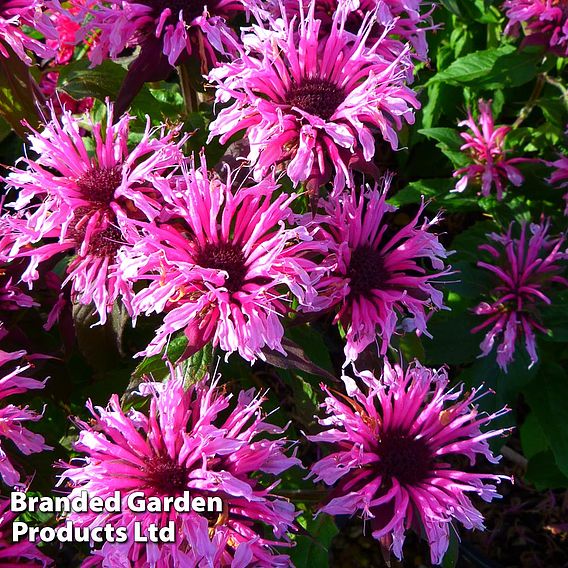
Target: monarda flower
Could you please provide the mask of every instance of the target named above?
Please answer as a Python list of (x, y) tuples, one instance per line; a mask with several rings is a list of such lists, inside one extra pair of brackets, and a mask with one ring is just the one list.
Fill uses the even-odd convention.
[(160, 179), (174, 170), (183, 158), (180, 147), (184, 139), (175, 144), (176, 130), (155, 132), (150, 126), (150, 118), (140, 142), (132, 149), (128, 148), (129, 123), (134, 119), (126, 113), (113, 125), (113, 107), (108, 105), (106, 123), (95, 123), (88, 117), (90, 133), (84, 134), (78, 123), (86, 117), (74, 118), (68, 110), (58, 117), (52, 107), (52, 118), (41, 133), (33, 129), (28, 139), (37, 159), (21, 158), (28, 168), (13, 170), (6, 180), (8, 186), (19, 191), (14, 206), (18, 214), (4, 219), (12, 227), (17, 249), (41, 241), (48, 241), (31, 250), (20, 250), (20, 257), (30, 257), (30, 264), (21, 279), (31, 284), (38, 276), (37, 265), (61, 253), (70, 253), (74, 255), (67, 269), (67, 282), (71, 282), (73, 295), (81, 303), (87, 305), (93, 303), (103, 324), (121, 290), (121, 283), (114, 274), (117, 252), (132, 236), (134, 230), (129, 223), (132, 219), (153, 219), (162, 208), (155, 187)]
[(140, 47), (137, 58), (131, 63), (117, 98), (117, 108), (124, 111), (145, 82), (164, 80), (171, 74), (174, 66), (185, 64), (191, 59), (197, 63), (196, 67), (204, 74), (218, 62), (218, 55), (233, 51), (234, 35), (225, 21), (246, 10), (242, 0), (176, 1), (154, 0), (141, 0), (137, 2), (128, 0), (113, 0), (109, 2), (88, 2), (76, 20), (81, 26), (84, 38), (93, 44), (88, 56), (95, 66), (107, 58), (118, 58), (128, 49)]
[(459, 123), (460, 127), (466, 126), (471, 131), (459, 133), (466, 142), (460, 148), (473, 163), (457, 170), (453, 175), (461, 178), (457, 183), (454, 191), (463, 192), (470, 185), (481, 185), (481, 192), (483, 196), (488, 196), (494, 187), (497, 193), (497, 199), (501, 200), (508, 181), (518, 188), (524, 180), (522, 173), (513, 165), (528, 160), (521, 158), (507, 158), (508, 150), (504, 149), (506, 137), (511, 128), (507, 126), (495, 127), (490, 101), (479, 100), (479, 118), (475, 119), (470, 110), (467, 119)]
[[(22, 375), (31, 367), (29, 365), (15, 367), (0, 379), (0, 477), (4, 483), (11, 487), (20, 486), (21, 475), (14, 465), (14, 459), (11, 455), (14, 449), (26, 455), (52, 449), (46, 445), (43, 436), (32, 432), (23, 426), (27, 422), (34, 422), (40, 419), (41, 415), (31, 410), (27, 406), (23, 408), (12, 404), (6, 404), (5, 399), (13, 395), (23, 393), (33, 389), (40, 389), (44, 388), (44, 383)], [(10, 353), (0, 349), (0, 367), (22, 358), (26, 353), (22, 351)], [(5, 331), (0, 326), (0, 339), (5, 335)], [(0, 546), (0, 561), (3, 557)], [(0, 544), (2, 540), (0, 535)]]
[(490, 293), (491, 300), (480, 303), (473, 311), (486, 320), (472, 330), (472, 334), (487, 329), (485, 338), (481, 344), (482, 356), (487, 356), (493, 349), (496, 342), (501, 341), (497, 347), (497, 362), (502, 369), (506, 370), (508, 365), (513, 359), (517, 342), (524, 337), (525, 346), (531, 360), (531, 366), (539, 359), (536, 350), (535, 331), (546, 333), (547, 329), (542, 325), (538, 307), (553, 303), (547, 294), (554, 284), (564, 287), (568, 286), (568, 280), (560, 275), (565, 269), (564, 261), (568, 260), (568, 254), (560, 250), (565, 244), (565, 236), (553, 238), (548, 236), (550, 221), (546, 220), (538, 224), (530, 224), (528, 236), (526, 223), (521, 224), (520, 238), (513, 237), (513, 223), (505, 235), (490, 233), (487, 237), (497, 245), (485, 244), (478, 248), (491, 254), (491, 262), (479, 261), (478, 266), (489, 271), (494, 275), (496, 282)]
[[(397, 228), (392, 224), (392, 213), (397, 209), (385, 202), (391, 178), (385, 178), (382, 188), (362, 188), (358, 197), (355, 191), (342, 195), (340, 199), (332, 199), (325, 204), (327, 215), (319, 220), (333, 245), (331, 254), (325, 264), (333, 267), (328, 277), (320, 280), (316, 286), (321, 293), (330, 297), (331, 303), (340, 306), (336, 319), (340, 322), (346, 334), (345, 354), (348, 361), (353, 361), (371, 343), (378, 341), (380, 355), (385, 354), (398, 323), (405, 317), (404, 327), (426, 333), (427, 310), (443, 308), (443, 293), (434, 287), (435, 281), (449, 273), (444, 264), (447, 253), (435, 234), (429, 232), (429, 228), (437, 223), (439, 217), (419, 223), (425, 204), (420, 206), (414, 218), (405, 227)], [(427, 264), (431, 265), (435, 271), (428, 270)]]
[[(81, 430), (75, 450), (85, 455), (82, 462), (68, 467), (60, 477), (72, 486), (71, 499), (85, 491), (92, 497), (108, 498), (118, 489), (123, 499), (122, 512), (114, 515), (90, 513), (70, 513), (68, 517), (76, 527), (95, 527), (107, 524), (127, 528), (130, 538), (125, 544), (104, 544), (90, 564), (142, 567), (146, 566), (190, 568), (200, 566), (231, 567), (260, 566), (289, 566), (288, 556), (274, 553), (274, 546), (290, 546), (284, 534), (293, 528), (295, 509), (291, 503), (270, 493), (279, 482), (267, 485), (263, 482), (300, 463), (295, 457), (287, 457), (284, 452), (289, 442), (281, 437), (270, 439), (265, 434), (281, 435), (283, 430), (265, 421), (261, 408), (262, 398), (251, 390), (240, 392), (236, 401), (213, 381), (206, 379), (184, 391), (182, 372), (174, 371), (168, 382), (141, 384), (141, 395), (150, 397), (148, 414), (132, 410), (124, 413), (117, 395), (112, 396), (107, 410), (87, 403), (93, 417), (89, 423), (79, 422)], [(153, 497), (163, 498), (183, 495), (186, 490), (193, 497), (220, 497), (223, 503), (223, 513), (205, 514), (178, 511), (133, 513), (127, 506), (129, 494), (142, 491), (146, 499)], [(150, 523), (165, 527), (172, 520), (175, 524), (177, 535), (175, 544), (140, 544), (133, 541), (133, 522), (141, 522), (144, 531)], [(276, 540), (267, 539), (262, 529), (267, 526), (272, 529)]]
[(568, 57), (568, 2), (564, 0), (506, 0), (503, 5), (508, 22), (504, 32), (518, 35), (521, 26), (526, 36), (525, 43), (532, 45), (544, 45), (552, 52), (562, 57)]
[(27, 539), (17, 543), (13, 543), (12, 532), (12, 526), (17, 514), (10, 512), (10, 499), (0, 497), (0, 565), (4, 568), (21, 568), (22, 566), (37, 567), (44, 567), (52, 565), (52, 560), (40, 551), (35, 544)]
[(290, 311), (290, 303), (295, 296), (303, 305), (309, 305), (315, 295), (310, 274), (316, 267), (306, 256), (315, 246), (306, 228), (290, 226), (294, 219), (290, 206), (295, 197), (282, 193), (276, 196), (277, 185), (271, 176), (250, 187), (233, 187), (230, 172), (224, 182), (219, 176), (209, 173), (202, 154), (200, 166), (194, 165), (173, 183), (160, 184), (161, 196), (171, 217), (167, 223), (146, 225), (145, 236), (123, 255), (122, 278), (136, 280), (149, 280), (148, 286), (137, 293), (132, 301), (133, 315), (165, 312), (164, 323), (158, 330), (156, 336), (144, 353), (150, 355), (159, 353), (173, 333), (183, 329), (189, 341), (187, 356), (211, 341), (227, 353), (238, 351), (243, 358), (253, 362), (265, 347), (284, 353), (281, 343), (284, 331), (280, 318)]
[(478, 411), (474, 403), (486, 394), (475, 388), (465, 394), (462, 387), (449, 389), (446, 369), (432, 370), (414, 362), (405, 370), (385, 364), (383, 375), (379, 381), (369, 372), (361, 373), (362, 389), (350, 378), (344, 377), (348, 397), (321, 385), (327, 396), (323, 405), (328, 415), (319, 423), (327, 428), (319, 434), (309, 437), (310, 441), (331, 444), (331, 453), (313, 465), (311, 471), (315, 479), (333, 487), (327, 502), (319, 511), (334, 515), (352, 515), (358, 513), (370, 524), (372, 535), (401, 560), (405, 534), (408, 529), (425, 536), (430, 546), (432, 563), (440, 564), (447, 549), (453, 521), (458, 521), (467, 529), (484, 529), (483, 518), (468, 496), (478, 494), (485, 502), (500, 497), (495, 485), (507, 477), (470, 471), (480, 455), (492, 463), (498, 462), (491, 452), (487, 440), (505, 433), (505, 429), (482, 432), (482, 427), (506, 413), (508, 408), (490, 415)]
[(46, 58), (52, 55), (52, 50), (40, 41), (31, 37), (22, 29), (22, 25), (35, 27), (44, 33), (49, 33), (49, 27), (41, 18), (39, 12), (41, 4), (36, 0), (2, 0), (0, 7), (0, 57), (9, 58), (10, 54), (6, 47), (10, 48), (18, 57), (28, 65), (32, 65), (32, 60), (27, 52), (31, 51), (40, 57)]
[[(367, 40), (369, 45), (378, 39), (387, 26), (389, 29), (389, 38), (383, 42), (391, 53), (399, 53), (404, 41), (410, 43), (416, 56), (422, 60), (427, 60), (428, 46), (426, 39), (426, 31), (432, 27), (427, 25), (432, 11), (420, 13), (424, 6), (423, 0), (355, 0), (348, 2), (337, 0), (315, 0), (315, 18), (321, 20), (323, 30), (331, 29), (333, 20), (333, 14), (340, 8), (340, 4), (348, 7), (349, 11), (345, 24), (345, 30), (357, 33), (361, 26), (366, 14), (378, 9), (376, 21)], [(300, 0), (285, 0), (284, 4), (289, 15), (299, 14)]]
[(242, 37), (248, 48), (236, 61), (219, 66), (210, 73), (209, 78), (217, 87), (216, 99), (218, 104), (231, 103), (221, 110), (210, 126), (210, 139), (218, 135), (223, 143), (237, 133), (245, 130), (250, 146), (249, 160), (254, 166), (255, 179), (262, 179), (273, 165), (284, 168), (294, 184), (307, 182), (314, 194), (320, 186), (333, 178), (334, 190), (338, 192), (351, 183), (351, 168), (370, 169), (375, 153), (374, 132), (379, 133), (394, 148), (398, 147), (397, 130), (401, 130), (404, 120), (412, 124), (414, 120), (413, 108), (419, 106), (414, 94), (404, 83), (413, 65), (407, 48), (394, 58), (388, 59), (379, 53), (389, 27), (370, 46), (364, 47), (377, 19), (377, 10), (367, 14), (356, 34), (344, 30), (349, 12), (346, 6), (341, 6), (333, 16), (329, 33), (321, 31), (321, 21), (314, 17), (316, 3), (311, 1), (307, 15), (301, 5), (299, 17), (288, 18), (282, 5), (282, 18), (266, 29), (254, 27)]
[[(568, 188), (568, 156), (559, 156), (558, 160), (551, 162), (547, 162), (548, 167), (555, 168), (547, 182), (553, 185), (557, 185), (562, 188)], [(566, 207), (564, 211), (564, 215), (568, 215), (568, 193), (564, 194), (564, 199), (566, 202)]]

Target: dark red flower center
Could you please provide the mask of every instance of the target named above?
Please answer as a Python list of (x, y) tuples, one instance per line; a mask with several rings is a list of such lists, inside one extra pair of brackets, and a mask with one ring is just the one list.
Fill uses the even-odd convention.
[(381, 475), (390, 479), (396, 479), (401, 485), (413, 485), (425, 479), (432, 466), (432, 454), (427, 444), (423, 439), (419, 439), (397, 432), (386, 432), (378, 441), (376, 451), (380, 458), (377, 467)]
[(222, 243), (218, 244), (208, 244), (199, 250), (196, 257), (196, 264), (206, 268), (221, 270), (228, 272), (228, 277), (225, 282), (225, 286), (229, 292), (235, 292), (241, 289), (244, 283), (247, 274), (247, 270), (244, 253), (241, 248), (230, 243)]
[(110, 168), (102, 168), (95, 166), (81, 176), (76, 183), (80, 190), (82, 195), (86, 200), (107, 205), (114, 199), (115, 192), (122, 180), (122, 165), (117, 165)]
[(170, 457), (166, 456), (156, 456), (148, 460), (143, 470), (146, 477), (146, 484), (160, 494), (168, 496), (175, 496), (180, 494), (187, 490), (188, 476), (188, 469), (184, 466), (178, 463)]
[(288, 91), (285, 98), (286, 103), (328, 121), (345, 98), (344, 90), (333, 83), (325, 79), (315, 78), (305, 78), (298, 84), (293, 84)]
[(347, 276), (350, 280), (350, 286), (351, 294), (356, 295), (370, 295), (372, 290), (382, 288), (388, 275), (385, 269), (384, 260), (380, 252), (368, 246), (361, 246), (352, 251), (351, 258), (347, 273)]
[[(67, 231), (66, 237), (76, 243), (76, 247), (78, 250), (85, 239), (88, 224), (93, 215), (100, 214), (100, 220), (98, 224), (106, 225), (109, 220), (107, 211), (96, 204), (92, 204), (94, 205), (77, 207), (73, 213), (73, 219)], [(90, 237), (87, 253), (94, 256), (114, 258), (118, 250), (124, 242), (120, 231), (112, 225), (106, 227), (95, 231)], [(111, 214), (111, 220), (115, 216)]]
[(114, 258), (118, 250), (122, 246), (123, 242), (121, 233), (117, 228), (110, 226), (94, 234), (90, 240), (88, 253), (95, 256)]

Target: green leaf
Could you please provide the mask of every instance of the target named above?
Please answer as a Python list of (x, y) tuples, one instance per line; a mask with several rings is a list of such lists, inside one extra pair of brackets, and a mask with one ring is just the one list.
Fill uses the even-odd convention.
[(447, 68), (438, 72), (435, 76), (430, 79), (428, 83), (442, 82), (456, 85), (471, 84), (482, 79), (493, 69), (500, 57), (506, 56), (516, 51), (515, 47), (511, 46), (504, 46), (499, 48), (473, 52), (456, 60)]
[[(88, 61), (81, 59), (59, 69), (58, 88), (64, 91), (74, 98), (79, 99), (87, 97), (94, 97), (102, 101), (106, 99), (115, 100), (126, 75), (126, 70), (120, 65), (108, 60), (92, 69), (88, 67)], [(175, 103), (180, 102), (177, 91), (177, 85), (170, 85), (164, 83), (162, 89), (155, 89), (151, 91), (147, 86), (143, 87), (132, 102), (132, 111), (139, 116), (147, 114), (151, 115), (153, 119), (160, 120), (164, 117), (178, 118), (182, 107)], [(152, 94), (161, 90), (170, 90), (171, 93)]]
[(448, 548), (443, 558), (441, 566), (443, 568), (455, 568), (457, 564), (459, 556), (459, 538), (455, 530), (451, 524), (450, 526), (450, 536)]
[(553, 363), (547, 363), (542, 365), (536, 381), (525, 389), (526, 400), (533, 411), (546, 437), (554, 455), (557, 465), (564, 475), (568, 477), (568, 377), (565, 371), (560, 365)]
[(464, 141), (459, 135), (458, 131), (451, 128), (438, 127), (434, 128), (428, 128), (417, 131), (428, 138), (436, 140), (438, 142), (437, 146), (456, 166), (463, 166), (469, 163), (469, 159), (460, 149), (460, 148)]
[(530, 413), (520, 428), (520, 435), (523, 453), (526, 458), (530, 459), (539, 453), (547, 451), (550, 448), (545, 434), (535, 414), (534, 413)]
[[(27, 65), (18, 58), (6, 44), (2, 48), (7, 50), (9, 57), (0, 56), (0, 115), (20, 137), (25, 137), (27, 131), (20, 121), (25, 120), (33, 126), (37, 126), (39, 119), (38, 106), (39, 102), (34, 95), (39, 89), (33, 78)], [(4, 123), (2, 129), (3, 138), (7, 135)]]
[(508, 87), (518, 87), (532, 80), (537, 75), (542, 57), (539, 53), (528, 51), (519, 52), (513, 45), (506, 45), (498, 48), (479, 51), (465, 55), (456, 60), (448, 67), (438, 72), (427, 84), (439, 82), (455, 85), (470, 85), (478, 89), (492, 89)]
[(136, 387), (144, 376), (148, 376), (157, 381), (161, 380), (166, 377), (169, 371), (166, 362), (164, 358), (173, 363), (177, 361), (183, 354), (187, 347), (188, 341), (185, 335), (182, 333), (171, 339), (163, 353), (149, 357), (144, 358), (141, 363), (137, 366), (132, 374), (132, 378), (138, 380), (135, 385)]
[(290, 555), (296, 568), (327, 568), (329, 565), (329, 548), (333, 539), (338, 532), (338, 530), (332, 517), (328, 515), (320, 515), (314, 520), (307, 518), (307, 514), (299, 520), (301, 525), (310, 533), (311, 537), (306, 535), (300, 535), (295, 537), (296, 545), (291, 551)]
[(404, 205), (413, 204), (420, 204), (422, 196), (433, 203), (434, 208), (450, 211), (478, 209), (478, 199), (462, 193), (452, 192), (455, 186), (456, 180), (452, 178), (435, 178), (418, 180), (410, 183), (388, 200), (390, 203), (399, 207)]
[(117, 359), (123, 358), (122, 339), (125, 327), (129, 319), (125, 309), (122, 305), (115, 303), (111, 312), (107, 316), (107, 322), (103, 325), (98, 325), (99, 317), (92, 304), (86, 305), (75, 303), (72, 309), (73, 318), (80, 351), (93, 369), (98, 372), (106, 372), (115, 367)]
[(525, 475), (525, 479), (534, 485), (538, 491), (543, 491), (547, 489), (559, 489), (568, 487), (568, 479), (558, 467), (554, 455), (552, 451), (545, 451), (537, 454), (529, 460), (527, 470)]
[(200, 381), (210, 370), (214, 357), (214, 350), (212, 344), (208, 343), (203, 348), (183, 362), (182, 365), (184, 377), (184, 386), (187, 388), (193, 384)]

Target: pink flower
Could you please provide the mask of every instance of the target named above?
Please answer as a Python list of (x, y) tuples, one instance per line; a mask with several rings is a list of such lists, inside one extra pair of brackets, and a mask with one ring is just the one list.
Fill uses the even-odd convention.
[[(142, 139), (132, 150), (128, 148), (129, 124), (134, 118), (125, 113), (114, 125), (113, 108), (107, 105), (107, 123), (95, 123), (87, 117), (75, 118), (67, 110), (58, 118), (53, 107), (51, 120), (40, 133), (32, 128), (29, 138), (32, 150), (40, 156), (36, 159), (21, 158), (28, 168), (14, 170), (6, 180), (8, 186), (19, 191), (14, 207), (19, 214), (4, 219), (11, 226), (16, 242), (14, 256), (18, 248), (48, 240), (37, 248), (20, 252), (20, 257), (30, 257), (30, 264), (21, 279), (31, 284), (38, 276), (38, 264), (61, 253), (70, 253), (74, 255), (67, 269), (67, 282), (72, 282), (72, 292), (79, 302), (86, 305), (93, 303), (102, 323), (120, 293), (128, 293), (114, 273), (117, 251), (137, 233), (130, 223), (132, 219), (155, 218), (162, 206), (156, 194), (156, 184), (177, 167), (182, 158), (180, 147), (185, 138), (174, 144), (177, 129), (156, 131), (150, 127), (149, 117)], [(86, 118), (91, 134), (83, 134), (78, 123)], [(93, 153), (87, 151), (92, 145)]]
[[(329, 239), (335, 244), (325, 264), (333, 267), (328, 277), (320, 280), (317, 285), (320, 294), (329, 296), (331, 304), (340, 304), (336, 320), (340, 322), (346, 334), (345, 354), (348, 361), (353, 361), (371, 342), (378, 341), (380, 354), (384, 356), (401, 317), (405, 317), (404, 327), (426, 333), (427, 309), (443, 309), (443, 294), (433, 286), (434, 281), (450, 273), (442, 261), (448, 255), (436, 236), (427, 230), (438, 222), (438, 218), (418, 224), (425, 205), (420, 206), (414, 218), (404, 227), (398, 230), (390, 221), (396, 208), (385, 203), (391, 180), (386, 177), (382, 188), (362, 189), (359, 198), (354, 190), (326, 203), (327, 216), (316, 220), (329, 234)], [(434, 269), (433, 273), (425, 268), (423, 260), (428, 261)]]
[[(240, 392), (236, 401), (213, 381), (205, 380), (184, 390), (182, 371), (175, 371), (166, 383), (141, 384), (141, 394), (150, 398), (148, 414), (132, 410), (124, 414), (117, 395), (113, 395), (107, 409), (87, 405), (93, 416), (91, 423), (79, 422), (81, 430), (75, 449), (87, 455), (81, 464), (69, 466), (61, 477), (61, 482), (70, 482), (73, 488), (71, 498), (86, 490), (90, 496), (109, 497), (118, 489), (122, 497), (122, 512), (114, 515), (90, 513), (70, 513), (68, 517), (76, 526), (95, 527), (110, 523), (114, 527), (126, 527), (131, 538), (124, 544), (105, 544), (96, 554), (93, 564), (106, 560), (104, 565), (166, 568), (170, 566), (196, 567), (201, 566), (289, 566), (288, 556), (273, 554), (272, 546), (290, 546), (287, 541), (281, 541), (287, 531), (293, 529), (295, 514), (294, 505), (271, 493), (278, 481), (265, 488), (257, 474), (274, 476), (301, 462), (294, 457), (286, 457), (284, 451), (288, 443), (284, 438), (268, 439), (264, 433), (280, 435), (283, 430), (264, 421), (261, 406), (263, 399), (251, 390)], [(128, 508), (128, 497), (135, 492), (142, 492), (146, 499), (181, 496), (186, 490), (193, 497), (220, 497), (223, 503), (223, 512), (208, 515), (195, 512), (134, 513)], [(151, 523), (165, 527), (170, 520), (175, 523), (177, 538), (175, 544), (136, 544), (132, 538), (133, 524), (138, 520), (145, 529)], [(277, 541), (263, 536), (262, 525), (269, 525)]]
[[(568, 156), (559, 156), (559, 159), (553, 162), (547, 162), (547, 165), (555, 169), (547, 182), (554, 185), (558, 184), (562, 188), (568, 187)], [(564, 211), (564, 215), (568, 215), (568, 193), (564, 194), (564, 199), (566, 202), (566, 207)]]
[(378, 131), (393, 148), (398, 148), (397, 130), (402, 129), (403, 121), (414, 123), (413, 107), (420, 106), (413, 92), (404, 83), (412, 67), (408, 47), (391, 60), (380, 53), (388, 29), (369, 47), (364, 47), (378, 17), (376, 11), (368, 14), (355, 35), (343, 30), (349, 13), (344, 5), (334, 13), (329, 33), (322, 33), (321, 22), (314, 17), (315, 4), (312, 0), (306, 15), (302, 5), (299, 17), (288, 18), (282, 5), (282, 19), (272, 23), (268, 30), (257, 26), (242, 37), (247, 48), (236, 61), (219, 66), (209, 74), (210, 81), (217, 84), (217, 103), (232, 103), (221, 110), (210, 126), (210, 139), (218, 135), (222, 144), (235, 134), (245, 130), (250, 146), (249, 160), (254, 166), (255, 179), (262, 179), (274, 164), (285, 169), (295, 186), (306, 181), (313, 192), (332, 178), (335, 192), (352, 185), (351, 169), (355, 167), (371, 169), (375, 151), (374, 133)]
[(42, 19), (40, 12), (41, 3), (36, 0), (3, 0), (0, 6), (0, 57), (9, 58), (10, 54), (6, 47), (10, 48), (18, 57), (28, 65), (32, 65), (32, 60), (26, 50), (32, 51), (40, 57), (45, 58), (52, 56), (51, 49), (38, 40), (31, 37), (22, 29), (22, 25), (27, 25), (31, 27), (35, 27), (44, 34), (50, 34), (48, 23)]
[(156, 0), (143, 0), (136, 2), (125, 0), (114, 0), (106, 4), (90, 2), (83, 15), (88, 17), (83, 23), (85, 33), (95, 32), (95, 40), (90, 56), (94, 64), (99, 64), (106, 58), (117, 58), (125, 49), (137, 46), (141, 47), (139, 66), (144, 67), (142, 60), (149, 62), (162, 61), (158, 58), (162, 53), (166, 58), (169, 70), (189, 55), (200, 58), (204, 72), (217, 61), (216, 52), (225, 53), (225, 45), (224, 34), (232, 34), (224, 21), (245, 10), (243, 3), (239, 0), (211, 0), (207, 2), (168, 3)]
[[(331, 28), (333, 23), (333, 14), (339, 9), (340, 5), (345, 5), (349, 11), (345, 25), (345, 29), (356, 34), (360, 28), (366, 14), (377, 10), (377, 18), (367, 42), (369, 46), (382, 35), (385, 27), (389, 27), (389, 38), (382, 41), (391, 53), (399, 52), (403, 41), (407, 41), (412, 45), (414, 52), (419, 59), (427, 60), (428, 46), (426, 39), (426, 31), (433, 28), (423, 26), (429, 21), (432, 10), (422, 14), (420, 13), (423, 6), (422, 0), (351, 0), (347, 2), (336, 0), (315, 0), (315, 18), (321, 20), (323, 29), (327, 30)], [(291, 16), (299, 13), (300, 5), (299, 0), (286, 0), (285, 4), (288, 14)]]
[(476, 184), (481, 183), (481, 192), (484, 196), (488, 196), (494, 186), (497, 192), (497, 199), (501, 201), (507, 180), (516, 187), (520, 186), (524, 180), (520, 172), (513, 164), (528, 160), (521, 158), (507, 159), (508, 150), (504, 149), (506, 137), (511, 128), (507, 126), (495, 127), (491, 107), (491, 101), (485, 102), (479, 99), (479, 116), (476, 122), (470, 110), (468, 114), (468, 119), (460, 122), (458, 126), (467, 126), (471, 132), (463, 132), (459, 134), (466, 142), (461, 148), (473, 163), (457, 170), (453, 175), (461, 178), (457, 183), (454, 191), (463, 192), (469, 184)]
[[(43, 436), (32, 432), (23, 426), (25, 422), (38, 421), (42, 416), (26, 407), (22, 408), (11, 404), (5, 404), (5, 399), (16, 394), (20, 394), (32, 389), (40, 389), (44, 388), (44, 383), (27, 377), (22, 374), (29, 369), (30, 365), (22, 366), (17, 366), (0, 379), (0, 400), (3, 404), (0, 408), (0, 478), (11, 487), (22, 486), (20, 483), (21, 477), (14, 464), (11, 455), (12, 445), (22, 453), (27, 455), (53, 449), (46, 445)], [(0, 349), (0, 367), (25, 356), (25, 350), (9, 353)], [(6, 332), (0, 326), (0, 337), (4, 336)], [(0, 546), (0, 559), (2, 559), (2, 552)]]
[(4, 318), (4, 312), (9, 312), (16, 311), (22, 308), (27, 308), (38, 305), (30, 296), (21, 291), (17, 284), (20, 275), (17, 270), (11, 270), (15, 265), (8, 263), (10, 251), (14, 244), (13, 239), (8, 226), (0, 216), (0, 338), (2, 335), (2, 327), (6, 325)]
[(506, 0), (503, 5), (509, 20), (504, 32), (518, 35), (521, 25), (527, 38), (524, 43), (531, 44), (545, 45), (554, 53), (562, 57), (568, 57), (568, 3), (564, 0)]
[(230, 172), (226, 182), (208, 171), (203, 154), (200, 167), (193, 164), (174, 184), (162, 183), (159, 187), (170, 217), (166, 224), (146, 224), (144, 237), (123, 255), (122, 278), (149, 281), (148, 287), (137, 293), (132, 302), (133, 315), (166, 312), (164, 322), (144, 354), (159, 354), (173, 332), (183, 329), (189, 341), (188, 356), (210, 341), (227, 353), (238, 351), (243, 358), (253, 362), (265, 347), (284, 353), (281, 343), (284, 331), (280, 318), (289, 312), (292, 295), (308, 306), (315, 294), (309, 273), (314, 269), (314, 262), (305, 257), (316, 246), (305, 228), (286, 226), (295, 219), (289, 206), (295, 198), (284, 193), (274, 197), (277, 186), (271, 176), (250, 187), (233, 187)]
[(566, 241), (564, 236), (553, 238), (548, 237), (550, 219), (537, 224), (530, 224), (530, 235), (527, 240), (526, 223), (522, 223), (520, 238), (513, 238), (513, 224), (504, 236), (492, 233), (487, 236), (499, 246), (487, 244), (478, 247), (490, 254), (492, 262), (479, 261), (478, 266), (490, 271), (495, 276), (496, 284), (490, 291), (491, 301), (479, 303), (473, 312), (487, 319), (472, 330), (472, 334), (490, 328), (480, 346), (482, 351), (481, 356), (487, 356), (492, 350), (497, 340), (502, 340), (497, 349), (497, 362), (502, 369), (506, 370), (508, 365), (513, 359), (517, 341), (524, 336), (526, 349), (531, 359), (531, 366), (538, 360), (534, 330), (546, 333), (546, 328), (540, 323), (539, 306), (553, 303), (546, 294), (553, 284), (568, 286), (568, 280), (559, 274), (565, 269), (562, 262), (568, 259), (568, 253), (559, 251)]
[(46, 14), (52, 23), (54, 31), (53, 37), (47, 41), (47, 45), (53, 49), (55, 53), (54, 63), (58, 65), (66, 64), (70, 62), (73, 56), (75, 48), (82, 40), (82, 27), (80, 21), (80, 14), (94, 4), (91, 0), (73, 0), (65, 2), (66, 9), (63, 8), (58, 0), (46, 0)]
[(10, 500), (5, 498), (0, 497), (0, 565), (6, 568), (21, 568), (22, 566), (43, 567), (52, 565), (52, 560), (46, 556), (38, 549), (34, 543), (26, 539), (18, 543), (14, 543), (12, 537), (12, 525), (17, 515), (9, 510)]
[(327, 429), (308, 439), (331, 444), (331, 453), (313, 465), (311, 471), (316, 480), (333, 486), (327, 504), (319, 510), (332, 515), (360, 513), (365, 521), (369, 520), (373, 537), (378, 539), (400, 559), (407, 528), (425, 536), (430, 546), (432, 562), (439, 565), (447, 549), (453, 520), (458, 521), (468, 529), (484, 529), (482, 514), (473, 505), (468, 494), (478, 494), (485, 502), (499, 497), (495, 484), (507, 477), (468, 471), (465, 458), (474, 466), (480, 454), (492, 463), (498, 463), (486, 440), (504, 433), (505, 429), (483, 432), (480, 427), (506, 413), (508, 408), (490, 415), (479, 412), (474, 403), (486, 394), (475, 388), (463, 394), (463, 387), (449, 389), (446, 369), (432, 370), (414, 362), (404, 372), (399, 366), (391, 367), (387, 361), (380, 381), (369, 372), (360, 373), (365, 387), (360, 389), (351, 378), (344, 377), (348, 396), (333, 393), (323, 384), (327, 396), (323, 405), (328, 416), (319, 422)]

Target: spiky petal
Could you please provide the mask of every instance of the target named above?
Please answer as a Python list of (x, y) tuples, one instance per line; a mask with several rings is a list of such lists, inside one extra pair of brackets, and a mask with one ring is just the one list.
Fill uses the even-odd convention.
[(496, 342), (500, 341), (497, 347), (497, 362), (504, 371), (513, 360), (518, 341), (524, 337), (525, 346), (531, 360), (531, 367), (538, 359), (535, 332), (547, 332), (541, 321), (539, 308), (552, 303), (549, 293), (556, 284), (562, 287), (568, 286), (568, 280), (560, 274), (564, 271), (564, 263), (568, 258), (568, 254), (561, 249), (565, 246), (565, 236), (549, 237), (550, 220), (544, 220), (539, 224), (531, 224), (521, 223), (520, 238), (513, 237), (514, 223), (510, 225), (506, 234), (491, 233), (487, 237), (496, 244), (484, 244), (478, 248), (490, 254), (491, 262), (479, 261), (478, 266), (491, 272), (495, 279), (495, 284), (488, 293), (491, 299), (480, 303), (473, 311), (486, 320), (472, 330), (472, 334), (487, 329), (485, 338), (481, 344), (482, 356), (487, 356), (493, 349)]
[(482, 432), (481, 427), (505, 413), (507, 409), (488, 415), (478, 411), (475, 402), (484, 395), (479, 388), (464, 393), (463, 387), (449, 389), (446, 369), (432, 370), (414, 362), (405, 370), (386, 362), (380, 381), (369, 372), (360, 373), (361, 388), (353, 379), (344, 377), (348, 397), (321, 385), (327, 396), (323, 405), (327, 416), (319, 421), (326, 428), (319, 434), (308, 437), (311, 441), (331, 445), (331, 453), (314, 464), (310, 470), (315, 479), (333, 487), (326, 504), (319, 511), (333, 515), (360, 514), (370, 525), (373, 537), (378, 539), (400, 559), (407, 529), (425, 535), (430, 547), (432, 563), (440, 563), (447, 549), (453, 521), (457, 521), (468, 529), (484, 529), (483, 518), (468, 496), (476, 494), (486, 501), (500, 497), (495, 486), (505, 477), (497, 475), (477, 473), (471, 470), (480, 455), (492, 463), (498, 463), (486, 440), (505, 433), (504, 429)]

